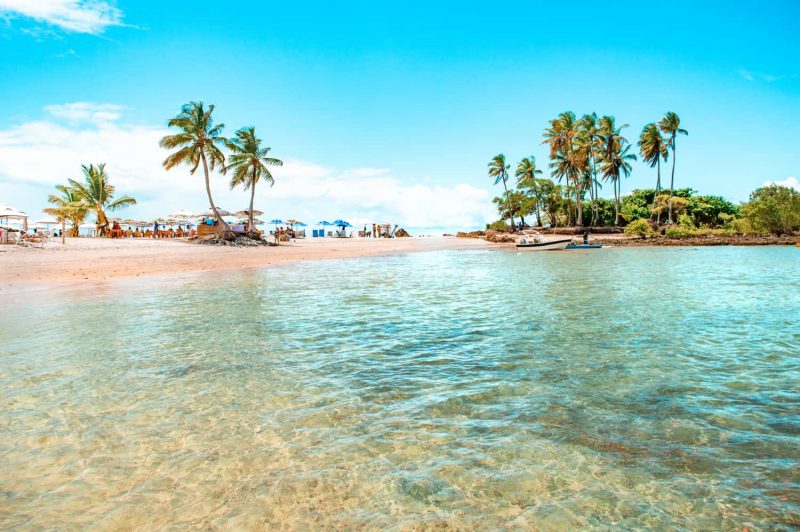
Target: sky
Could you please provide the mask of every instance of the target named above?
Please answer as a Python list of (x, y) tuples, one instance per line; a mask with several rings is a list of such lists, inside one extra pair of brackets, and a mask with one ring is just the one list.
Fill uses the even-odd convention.
[[(752, 190), (771, 181), (799, 187), (800, 161), (797, 127), (800, 109), (800, 4), (796, 1), (675, 1), (667, 3), (540, 2), (261, 2), (228, 4), (207, 1), (93, 0), (0, 0), (0, 201), (39, 217), (53, 186), (81, 176), (80, 164), (104, 162), (118, 193), (137, 197), (139, 204), (120, 213), (125, 218), (160, 217), (180, 208), (198, 212), (208, 207), (201, 175), (181, 166), (168, 172), (160, 166), (167, 153), (157, 144), (183, 103), (196, 99), (216, 105), (215, 114), (227, 134), (251, 125), (286, 165), (274, 170), (275, 186), (258, 186), (255, 205), (269, 218), (384, 220), (412, 228), (476, 228), (497, 218), (491, 199), (501, 191), (487, 175), (487, 161), (500, 152), (513, 164), (531, 154), (548, 175), (548, 149), (540, 143), (547, 121), (563, 111), (614, 115), (634, 144), (643, 126), (670, 111), (678, 113), (689, 136), (679, 139), (675, 185), (744, 202)], [(245, 208), (250, 197), (241, 189), (230, 191), (226, 176), (211, 176), (216, 203), (231, 211)], [(638, 161), (622, 191), (655, 186), (655, 170)]]

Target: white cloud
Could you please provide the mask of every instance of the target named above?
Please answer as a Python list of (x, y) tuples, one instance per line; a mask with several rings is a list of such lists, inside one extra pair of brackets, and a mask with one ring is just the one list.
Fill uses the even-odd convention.
[(795, 177), (789, 177), (782, 181), (767, 181), (764, 186), (777, 185), (792, 188), (796, 190), (800, 191), (800, 181)]
[(85, 121), (89, 121), (97, 124), (103, 122), (111, 122), (120, 119), (124, 110), (122, 106), (110, 104), (98, 104), (90, 102), (75, 102), (66, 104), (50, 105), (44, 107), (44, 111), (56, 118), (66, 119), (70, 122), (75, 123)]
[(96, 0), (0, 0), (0, 13), (9, 16), (21, 16), (66, 30), (80, 33), (101, 34), (107, 27), (122, 25), (122, 13), (119, 9), (104, 1)]
[[(204, 210), (208, 205), (200, 171), (191, 176), (185, 166), (166, 172), (160, 164), (168, 153), (158, 146), (158, 141), (167, 131), (162, 127), (125, 123), (123, 106), (78, 102), (46, 107), (47, 119), (27, 122), (0, 131), (0, 183), (24, 185), (23, 204), (15, 206), (29, 212), (39, 212), (45, 205), (47, 195), (55, 184), (64, 183), (67, 178), (80, 179), (80, 164), (106, 162), (108, 172), (119, 193), (136, 196), (140, 204), (124, 212), (123, 216), (148, 218), (163, 215), (175, 209)], [(272, 169), (276, 184), (271, 188), (265, 185), (257, 186), (256, 203), (268, 219), (293, 217), (312, 223), (325, 219), (338, 218), (392, 222), (406, 227), (477, 228), (496, 216), (489, 191), (464, 183), (452, 185), (437, 184), (434, 178), (399, 179), (387, 168), (354, 167), (340, 170), (284, 156), (285, 166)], [(229, 191), (226, 177), (215, 175), (212, 179), (212, 188), (216, 202), (229, 211), (245, 208), (250, 197), (240, 189)]]

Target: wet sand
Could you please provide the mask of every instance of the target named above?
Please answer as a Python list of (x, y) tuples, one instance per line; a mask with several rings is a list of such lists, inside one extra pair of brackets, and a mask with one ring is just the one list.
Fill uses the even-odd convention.
[(118, 278), (128, 278), (179, 273), (255, 268), (298, 261), (379, 256), (426, 251), (465, 249), (484, 249), (492, 245), (482, 240), (462, 239), (451, 237), (414, 237), (389, 239), (303, 239), (273, 247), (258, 247), (246, 248), (205, 246), (183, 240), (69, 238), (64, 246), (59, 241), (46, 244), (43, 248), (25, 248), (10, 245), (0, 246), (0, 293), (37, 284), (73, 284)]

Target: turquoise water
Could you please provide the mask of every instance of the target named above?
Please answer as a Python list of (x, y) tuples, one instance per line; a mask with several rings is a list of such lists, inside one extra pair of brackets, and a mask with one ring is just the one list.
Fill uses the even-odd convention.
[(315, 262), (257, 271), (119, 282), (92, 289), (7, 296), (0, 313), (0, 528), (99, 528), (186, 526), (231, 528), (414, 527), (562, 529), (580, 527), (727, 529), (790, 529), (800, 522), (800, 249), (772, 248), (605, 249), (600, 251), (515, 254), (507, 251), (423, 253), (374, 259)]

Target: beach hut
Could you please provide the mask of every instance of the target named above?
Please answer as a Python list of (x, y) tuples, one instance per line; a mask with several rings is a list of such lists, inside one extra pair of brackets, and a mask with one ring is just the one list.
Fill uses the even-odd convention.
[(5, 204), (0, 204), (0, 225), (4, 227), (0, 232), (0, 243), (10, 243), (9, 232), (7, 228), (11, 221), (12, 220), (18, 221), (22, 226), (22, 231), (27, 231), (28, 227), (27, 225), (28, 215), (25, 213)]

